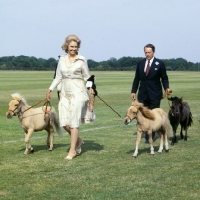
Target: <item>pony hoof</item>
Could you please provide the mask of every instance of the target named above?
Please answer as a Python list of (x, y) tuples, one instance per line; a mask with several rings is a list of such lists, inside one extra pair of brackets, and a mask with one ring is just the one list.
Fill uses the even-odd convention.
[(161, 152), (163, 151), (158, 151), (159, 154), (163, 153)]
[(47, 150), (52, 151), (53, 149), (48, 148), (50, 149)]
[(34, 153), (34, 149), (30, 149), (32, 150), (29, 152)]
[(150, 154), (150, 156), (154, 156), (154, 154)]
[(166, 149), (165, 152), (169, 152), (169, 149)]

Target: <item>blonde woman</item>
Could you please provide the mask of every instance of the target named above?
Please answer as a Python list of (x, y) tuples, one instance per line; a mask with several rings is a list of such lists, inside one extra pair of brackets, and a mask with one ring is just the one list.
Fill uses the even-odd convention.
[[(54, 90), (62, 81), (60, 93), (60, 99), (58, 107), (59, 107), (59, 115), (60, 125), (70, 134), (71, 138), (71, 142), (70, 149), (67, 156), (64, 158), (70, 160), (81, 153), (81, 145), (83, 141), (79, 136), (79, 127), (85, 120), (87, 112), (87, 108), (89, 97), (87, 89), (88, 87), (90, 94), (96, 94), (92, 87), (94, 83), (90, 81), (87, 82), (87, 80), (91, 77), (86, 60), (78, 51), (80, 47), (81, 41), (76, 35), (68, 35), (65, 40), (64, 45), (63, 43), (62, 48), (67, 54), (60, 56), (59, 61), (57, 66), (56, 75), (46, 94), (46, 99), (50, 102), (50, 92)], [(84, 79), (88, 84), (85, 85)]]

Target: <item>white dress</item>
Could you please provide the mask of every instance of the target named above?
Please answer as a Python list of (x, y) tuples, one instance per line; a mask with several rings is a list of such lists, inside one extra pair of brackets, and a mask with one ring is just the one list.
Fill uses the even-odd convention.
[[(58, 105), (60, 126), (64, 126), (68, 125), (72, 128), (78, 128), (82, 122), (86, 122), (87, 115), (92, 115), (88, 111), (87, 107), (88, 105), (89, 96), (84, 80), (86, 81), (90, 76), (90, 75), (86, 59), (78, 53), (78, 58), (72, 63), (69, 62), (67, 55), (61, 56), (60, 57), (58, 64), (55, 78), (49, 88), (52, 92), (58, 85), (62, 80), (60, 96), (60, 100)], [(93, 116), (94, 118), (94, 113)]]

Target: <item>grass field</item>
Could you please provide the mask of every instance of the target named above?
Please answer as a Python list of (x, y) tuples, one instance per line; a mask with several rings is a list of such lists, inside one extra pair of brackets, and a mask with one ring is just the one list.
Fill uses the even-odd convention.
[[(10, 94), (16, 92), (22, 94), (30, 106), (43, 99), (53, 77), (53, 72), (6, 71), (1, 71), (0, 76), (0, 122), (1, 126), (0, 143), (0, 199), (30, 199), (34, 200), (47, 199), (65, 200), (63, 199), (111, 200), (120, 199), (125, 200), (158, 200), (189, 200), (200, 199), (200, 123), (197, 121), (200, 120), (200, 73), (196, 72), (168, 72), (170, 84), (170, 88), (174, 91), (172, 96), (184, 97), (182, 98), (189, 103), (193, 116), (193, 125), (189, 130), (187, 142), (180, 140), (179, 134), (180, 128), (178, 131), (178, 136), (179, 142), (173, 146), (170, 145), (170, 149), (169, 153), (155, 154), (155, 156), (149, 156), (149, 145), (144, 143), (144, 138), (142, 138), (139, 148), (139, 155), (137, 159), (133, 159), (132, 155), (134, 151), (136, 138), (136, 123), (134, 120), (129, 126), (124, 125), (121, 119), (107, 106), (97, 98), (95, 102), (95, 110), (97, 117), (97, 122), (80, 126), (80, 136), (84, 139), (85, 143), (82, 147), (83, 152), (81, 156), (77, 157), (71, 161), (64, 160), (70, 145), (70, 138), (66, 133), (62, 136), (55, 135), (54, 144), (54, 150), (49, 153), (46, 143), (46, 131), (34, 133), (31, 139), (31, 143), (35, 150), (34, 154), (22, 155), (25, 149), (24, 134), (17, 118), (7, 119), (5, 114), (8, 109), (8, 104), (11, 99)], [(124, 116), (127, 109), (131, 104), (130, 93), (134, 72), (91, 72), (91, 74), (95, 74), (97, 78), (97, 88), (100, 97), (119, 113)], [(56, 90), (52, 94), (51, 105), (57, 109), (58, 100)], [(161, 107), (168, 111), (169, 107), (167, 99), (162, 99)], [(159, 141), (157, 139), (154, 144), (155, 150), (158, 150)]]

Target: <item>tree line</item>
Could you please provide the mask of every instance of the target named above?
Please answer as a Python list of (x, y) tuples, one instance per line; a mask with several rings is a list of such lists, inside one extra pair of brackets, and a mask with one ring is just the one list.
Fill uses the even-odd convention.
[[(0, 57), (0, 70), (39, 70), (46, 71), (55, 70), (56, 66), (58, 62), (55, 58), (51, 58), (47, 59), (26, 56), (20, 55), (22, 56), (12, 56)], [(132, 71), (136, 70), (137, 62), (143, 58), (139, 57), (123, 57), (119, 59), (113, 58), (113, 57), (106, 61), (102, 61), (98, 62), (91, 59), (88, 59), (88, 65), (90, 70), (95, 71)], [(167, 70), (170, 71), (200, 71), (200, 63), (196, 63), (190, 62), (182, 58), (179, 58), (175, 59), (162, 59), (164, 62)]]

